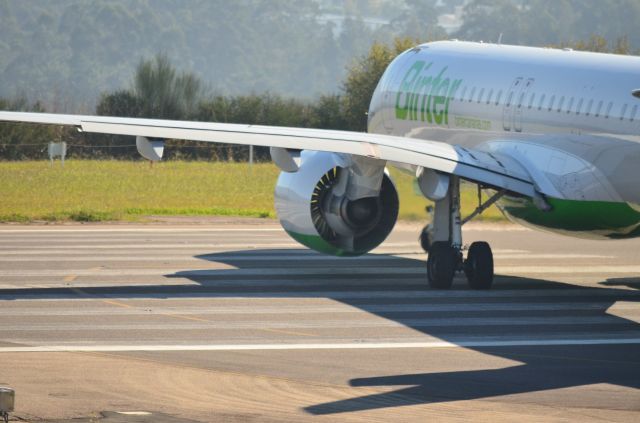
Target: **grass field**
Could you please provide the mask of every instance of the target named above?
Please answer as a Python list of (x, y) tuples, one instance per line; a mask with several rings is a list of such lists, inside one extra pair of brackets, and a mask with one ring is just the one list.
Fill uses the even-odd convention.
[[(51, 168), (48, 161), (0, 162), (0, 222), (27, 222), (37, 220), (56, 221), (73, 220), (77, 221), (138, 220), (151, 215), (190, 215), (243, 216), (273, 218), (275, 214), (273, 206), (273, 191), (279, 171), (273, 164), (255, 164), (251, 167), (245, 163), (221, 163), (168, 161), (151, 165), (147, 162), (109, 161), (73, 161), (66, 161), (63, 169), (58, 162)], [(400, 195), (400, 218), (407, 220), (424, 220), (427, 200), (415, 194), (412, 178), (397, 171), (391, 171)], [(477, 203), (475, 190), (470, 187), (463, 189), (463, 211), (470, 212)], [(486, 220), (501, 220), (502, 216), (497, 209), (491, 208), (482, 216)]]

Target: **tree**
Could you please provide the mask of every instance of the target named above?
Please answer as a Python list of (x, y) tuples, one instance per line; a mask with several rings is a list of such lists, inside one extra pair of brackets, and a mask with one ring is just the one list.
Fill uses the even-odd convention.
[(135, 94), (128, 90), (119, 90), (112, 93), (103, 93), (97, 106), (96, 111), (97, 115), (105, 116), (126, 117), (140, 117), (142, 108), (142, 103), (138, 97)]
[(474, 41), (482, 41), (494, 42), (499, 39), (500, 34), (504, 34), (504, 38), (510, 44), (521, 44), (525, 42), (524, 38), (521, 34), (525, 20), (522, 19), (522, 8), (513, 0), (474, 0), (465, 6), (463, 14), (463, 24), (455, 36), (459, 38)]
[(627, 37), (622, 37), (617, 39), (614, 44), (610, 45), (606, 39), (600, 36), (592, 35), (588, 41), (581, 41), (571, 44), (564, 45), (563, 47), (568, 46), (576, 50), (596, 52), (620, 54), (625, 55), (632, 54)]
[(323, 95), (315, 103), (313, 107), (313, 117), (310, 126), (315, 128), (339, 130), (347, 130), (348, 128), (347, 122), (343, 112), (343, 100), (341, 95)]
[[(49, 142), (64, 140), (63, 136), (67, 131), (60, 126), (38, 125), (22, 123), (11, 123), (7, 122), (2, 124), (2, 129), (0, 132), (0, 158), (7, 160), (17, 160), (39, 158), (47, 158), (46, 149)], [(29, 104), (27, 100), (22, 98), (11, 101), (0, 98), (0, 110), (7, 110), (31, 112), (45, 112), (39, 103)]]
[(438, 0), (405, 0), (406, 5), (402, 12), (392, 20), (391, 25), (394, 29), (396, 34), (407, 37), (422, 39), (430, 39), (446, 37), (446, 32), (438, 24), (439, 7), (437, 6)]
[[(266, 93), (261, 95), (233, 96), (227, 96), (217, 95), (200, 103), (195, 118), (202, 121), (295, 127), (307, 127), (312, 126), (315, 109), (310, 102), (296, 99), (287, 99), (275, 94)], [(206, 151), (199, 151), (214, 159), (233, 160), (246, 159), (248, 151), (246, 147), (240, 146), (221, 146), (211, 148)], [(255, 156), (256, 160), (268, 159), (269, 155), (267, 148), (255, 148)]]
[[(352, 0), (348, 2), (335, 0), (192, 0), (187, 2), (175, 0), (66, 0), (44, 1), (0, 0), (0, 96), (24, 95), (32, 101), (40, 100), (50, 111), (87, 114), (95, 108), (101, 92), (112, 92), (125, 87), (141, 56), (147, 59), (160, 50), (182, 69), (195, 73), (220, 94), (230, 95), (269, 92), (311, 100), (323, 94), (337, 94), (351, 59), (366, 53), (372, 40), (388, 42), (398, 35), (423, 39), (444, 37), (437, 25), (437, 16), (464, 0)], [(545, 46), (586, 40), (594, 33), (611, 41), (626, 36), (632, 50), (640, 49), (640, 32), (635, 30), (640, 17), (640, 0), (466, 0), (464, 26), (453, 38), (494, 41), (504, 32), (503, 43)]]
[(166, 55), (158, 54), (151, 60), (141, 61), (136, 70), (133, 92), (140, 102), (141, 107), (140, 116), (150, 118), (173, 119), (184, 119), (192, 115), (203, 93), (203, 85), (198, 77), (190, 73), (183, 72), (179, 74), (173, 66)]
[(343, 113), (347, 128), (356, 131), (367, 131), (367, 114), (373, 93), (386, 68), (397, 55), (415, 45), (416, 41), (409, 38), (396, 38), (392, 47), (375, 41), (367, 55), (358, 60), (349, 68), (347, 76), (342, 88), (343, 92)]
[(472, 0), (464, 8), (463, 25), (455, 35), (456, 38), (478, 41), (496, 41), (500, 33), (504, 34), (503, 43), (544, 46), (548, 45), (573, 44), (587, 39), (594, 34), (609, 39), (627, 38), (629, 45), (637, 48), (640, 44), (640, 37), (633, 27), (640, 18), (640, 2), (635, 0)]

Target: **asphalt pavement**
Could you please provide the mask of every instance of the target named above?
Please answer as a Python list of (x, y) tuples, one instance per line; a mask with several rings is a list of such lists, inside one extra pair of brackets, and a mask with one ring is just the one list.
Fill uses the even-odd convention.
[(274, 221), (214, 220), (173, 224), (0, 225), (0, 382), (16, 389), (16, 418), (29, 421), (179, 422), (268, 422), (311, 421), (362, 422), (487, 421), (640, 421), (640, 240), (604, 242), (572, 239), (528, 230), (509, 225), (471, 225), (464, 230), (465, 243), (486, 239), (493, 247), (497, 274), (492, 291), (470, 291), (461, 274), (450, 291), (431, 291), (426, 284), (425, 254), (419, 249), (417, 225), (400, 224), (386, 242), (372, 253), (360, 258), (335, 258), (314, 253), (293, 242)]

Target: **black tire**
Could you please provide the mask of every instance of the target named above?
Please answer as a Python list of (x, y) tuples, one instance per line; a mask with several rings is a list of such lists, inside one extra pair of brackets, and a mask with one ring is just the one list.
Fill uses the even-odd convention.
[(494, 272), (494, 265), (492, 252), (488, 243), (484, 242), (474, 242), (470, 246), (464, 266), (465, 274), (466, 274), (469, 286), (473, 289), (482, 290), (486, 290), (491, 288), (493, 282)]
[(431, 241), (429, 231), (429, 226), (425, 226), (421, 232), (420, 237), (420, 244), (423, 250), (428, 253), (431, 247)]
[(448, 242), (443, 242), (439, 241), (432, 244), (430, 248), (427, 263), (427, 273), (429, 286), (434, 289), (450, 289), (452, 285), (454, 275), (456, 270), (457, 258), (456, 250), (450, 246)]

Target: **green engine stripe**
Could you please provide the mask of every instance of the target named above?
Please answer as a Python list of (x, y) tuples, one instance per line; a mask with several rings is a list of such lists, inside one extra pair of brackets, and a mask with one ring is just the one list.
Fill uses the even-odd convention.
[(331, 244), (318, 235), (314, 235), (302, 234), (286, 230), (285, 230), (291, 237), (299, 243), (309, 248), (322, 253), (337, 256), (348, 257), (363, 255), (366, 252), (351, 252), (335, 246)]

